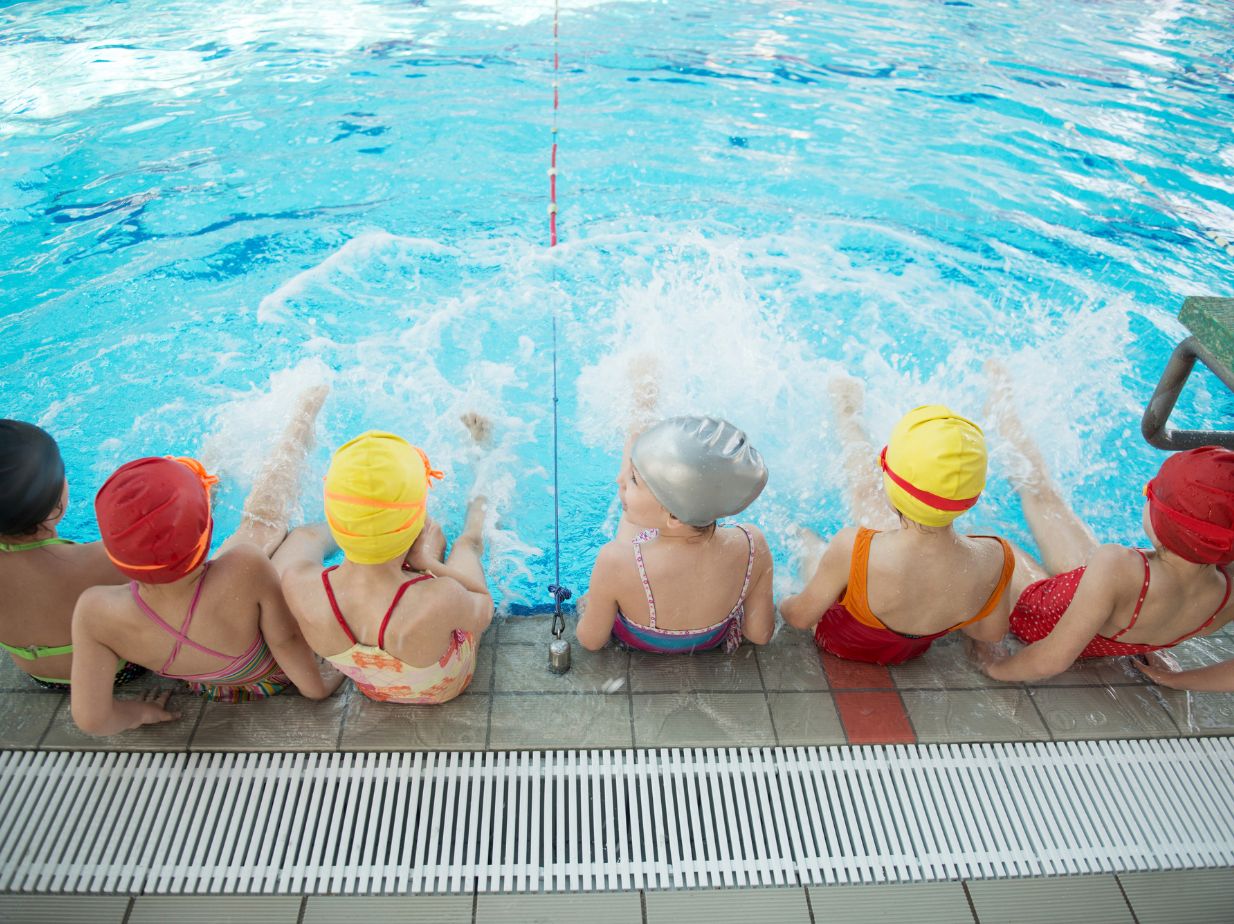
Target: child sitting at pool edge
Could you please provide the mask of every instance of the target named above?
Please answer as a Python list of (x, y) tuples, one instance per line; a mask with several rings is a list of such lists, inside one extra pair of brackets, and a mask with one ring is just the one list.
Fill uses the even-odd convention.
[(708, 417), (680, 417), (659, 421), (639, 433), (637, 420), (654, 414), (656, 391), (650, 368), (636, 380), (636, 422), (632, 425), (617, 480), (622, 511), (615, 538), (598, 551), (576, 632), (581, 645), (593, 651), (602, 648), (612, 636), (626, 647), (654, 653), (691, 653), (723, 646), (731, 653), (744, 637), (757, 645), (769, 642), (774, 626), (771, 553), (760, 530), (748, 523), (719, 528), (717, 520), (741, 512), (758, 497), (767, 481), (766, 466), (743, 432), (726, 421)]
[(978, 641), (996, 642), (1006, 634), (1014, 556), (1008, 542), (997, 537), (960, 535), (953, 529), (953, 521), (976, 504), (985, 484), (987, 457), (983, 433), (976, 424), (937, 404), (911, 410), (896, 425), (882, 453), (877, 456), (858, 417), (864, 398), (860, 383), (848, 377), (834, 380), (832, 386), (850, 491), (851, 516), (862, 526), (842, 529), (827, 546), (804, 590), (781, 601), (780, 612), (791, 626), (813, 630), (818, 648), (843, 658), (886, 665), (900, 663), (923, 654), (935, 640), (958, 630)]
[[(386, 703), (442, 704), (460, 695), (471, 682), (476, 667), (478, 639), (491, 622), (493, 607), (482, 565), (486, 498), (473, 492), (463, 529), (446, 558), (444, 531), (427, 516), (430, 482), (443, 474), (432, 469), (424, 451), (387, 432), (371, 431), (343, 445), (335, 454), (325, 481), (325, 507), (329, 532), (317, 527), (299, 529), (290, 536), (279, 557), (285, 568), (283, 586), (289, 603), (313, 650), (351, 678), (365, 697)], [(477, 444), (487, 444), (489, 422), (471, 413), (463, 418)], [(322, 569), (323, 560), (337, 544), (346, 558), (341, 565)]]
[[(1018, 550), (1017, 585), (1022, 588), (1010, 618), (1010, 630), (1028, 646), (1008, 657), (993, 650), (985, 652), (983, 667), (991, 678), (1006, 681), (1031, 681), (1051, 677), (1069, 668), (1077, 659), (1117, 656), (1142, 656), (1218, 630), (1234, 617), (1229, 568), (1234, 561), (1234, 453), (1217, 447), (1204, 447), (1170, 455), (1144, 490), (1143, 528), (1153, 546), (1149, 551), (1097, 542), (1091, 530), (1067, 504), (1012, 407), (1009, 379), (1004, 366), (992, 360), (986, 367), (991, 380), (991, 408), (1003, 437), (1021, 455), (1027, 473), (1014, 479), (1028, 523), (1042, 553), (1044, 565)], [(1206, 669), (1204, 675), (1180, 678), (1179, 682), (1209, 684), (1223, 682), (1223, 670)]]
[[(0, 419), (0, 646), (13, 660), (15, 665), (40, 687), (60, 692), (69, 690), (72, 656), (72, 615), (80, 595), (91, 586), (124, 584), (125, 578), (108, 559), (101, 542), (76, 543), (57, 534), (69, 502), (69, 487), (60, 450), (52, 436), (35, 425), (16, 420)], [(148, 673), (142, 666), (121, 662), (114, 669), (114, 682), (122, 685)]]
[(180, 717), (166, 709), (168, 692), (143, 700), (116, 700), (111, 693), (116, 661), (129, 660), (168, 678), (182, 680), (205, 698), (233, 703), (277, 694), (294, 683), (305, 697), (323, 700), (344, 680), (337, 672), (323, 677), (282, 596), (278, 575), (269, 558), (286, 535), (288, 511), (296, 493), (298, 468), (311, 443), (313, 425), (328, 390), (322, 386), (305, 392), (276, 452), (260, 475), (246, 503), (241, 528), (223, 544), (216, 559), (207, 559), (214, 525), (209, 491), (216, 481), (196, 460), (185, 458), (141, 458), (119, 468), (101, 488), (94, 502), (103, 544), (115, 567), (132, 580), (127, 587), (94, 587), (82, 594), (74, 611), (71, 710), (76, 725), (88, 734), (104, 735)]

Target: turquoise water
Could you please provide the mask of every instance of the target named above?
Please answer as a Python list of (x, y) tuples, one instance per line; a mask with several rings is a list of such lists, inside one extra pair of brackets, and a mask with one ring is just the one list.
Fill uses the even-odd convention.
[[(1129, 542), (1139, 536), (1139, 489), (1161, 458), (1138, 438), (1139, 414), (1181, 329), (1173, 318), (1185, 294), (1229, 294), (1233, 232), (1234, 13), (1224, 0), (937, 2), (562, 2), (560, 13), (560, 247), (547, 251), (552, 54), (552, 2), (221, 2), (35, 3), (0, 9), (0, 377), (5, 414), (40, 422), (62, 441), (74, 497), (66, 534), (95, 536), (88, 500), (112, 468), (138, 454), (201, 453), (225, 478), (218, 511), (224, 536), (296, 389), (321, 378), (332, 382), (302, 513), (320, 516), (317, 486), (331, 447), (370, 426), (395, 430), (422, 444), (448, 475), (434, 506), (454, 526), (476, 465), (457, 415), (473, 406), (496, 417), (499, 443), (488, 472), (499, 509), (489, 561), (501, 601), (512, 608), (545, 604), (553, 570), (552, 316), (558, 316), (562, 580), (581, 592), (594, 551), (611, 528), (628, 356), (660, 355), (664, 411), (720, 413), (745, 427), (772, 467), (771, 485), (750, 516), (768, 531), (781, 566), (790, 558), (785, 528), (799, 520), (827, 533), (847, 520), (825, 383), (841, 367), (867, 380), (875, 441), (908, 406), (940, 400), (981, 418), (988, 354), (1006, 358), (1026, 420), (1073, 500), (1106, 539)], [(995, 477), (970, 526), (1028, 539), (995, 450)], [(1204, 376), (1181, 408), (1185, 424), (1223, 425), (1234, 403)]]

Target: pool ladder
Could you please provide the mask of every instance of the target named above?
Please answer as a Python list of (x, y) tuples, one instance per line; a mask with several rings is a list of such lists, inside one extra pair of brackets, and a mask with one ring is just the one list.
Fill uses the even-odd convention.
[(1175, 452), (1212, 444), (1234, 450), (1234, 430), (1176, 430), (1167, 425), (1178, 398), (1198, 359), (1234, 393), (1234, 298), (1186, 297), (1178, 318), (1192, 333), (1176, 347), (1146, 408), (1140, 428), (1144, 437), (1153, 447)]

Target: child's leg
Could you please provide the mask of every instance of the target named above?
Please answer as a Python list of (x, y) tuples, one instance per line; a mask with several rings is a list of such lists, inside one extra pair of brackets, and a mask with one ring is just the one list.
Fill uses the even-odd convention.
[(812, 579), (827, 548), (827, 543), (811, 529), (803, 526), (797, 526), (790, 529), (790, 535), (794, 536), (801, 546), (796, 558), (798, 580), (804, 586)]
[(1022, 471), (1011, 473), (1011, 479), (1020, 497), (1027, 522), (1041, 551), (1045, 568), (1051, 575), (1066, 572), (1082, 566), (1099, 544), (1091, 530), (1066, 502), (1058, 486), (1051, 478), (1039, 449), (1025, 431), (1014, 407), (1007, 369), (998, 360), (989, 360), (985, 366), (992, 389), (986, 412), (1002, 437), (1018, 452), (1022, 462)]
[[(476, 483), (472, 487), (471, 498), (468, 504), (463, 529), (454, 541), (450, 554), (445, 560), (446, 570), (470, 590), (487, 593), (487, 583), (481, 562), (484, 545), (483, 537), (488, 501), (482, 490), (486, 478), (483, 460), (477, 463)], [(491, 448), (491, 423), (488, 418), (475, 412), (469, 412), (461, 417), (479, 451), (486, 454)], [(424, 541), (432, 546), (427, 552), (439, 554), (444, 545), (444, 535), (437, 529), (435, 538), (427, 536)]]
[(239, 529), (221, 545), (220, 553), (241, 542), (258, 546), (268, 555), (272, 555), (287, 535), (291, 508), (299, 493), (304, 462), (313, 444), (316, 418), (329, 392), (329, 386), (319, 384), (302, 393), (278, 444), (262, 468), (245, 503)]
[(894, 529), (898, 525), (897, 518), (886, 498), (877, 461), (877, 454), (859, 417), (864, 405), (864, 387), (860, 381), (849, 376), (837, 376), (828, 384), (834, 407), (838, 432), (842, 443), (841, 454), (849, 489), (850, 511), (855, 524), (877, 529)]
[(487, 497), (478, 494), (468, 504), (463, 531), (455, 539), (449, 555), (445, 563), (449, 569), (469, 578), (471, 583), (463, 581), (465, 586), (487, 587), (481, 560), (484, 546), (483, 533), (487, 508)]

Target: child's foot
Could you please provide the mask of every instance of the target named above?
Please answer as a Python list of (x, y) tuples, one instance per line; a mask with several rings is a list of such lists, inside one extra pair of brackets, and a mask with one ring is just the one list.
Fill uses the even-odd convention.
[(801, 547), (797, 557), (797, 567), (799, 579), (803, 585), (809, 582), (813, 578), (827, 546), (826, 542), (811, 529), (799, 525), (789, 528), (790, 536), (798, 542)]
[(324, 403), (330, 392), (330, 384), (323, 384), (307, 387), (298, 398), (294, 416), (303, 416), (310, 422), (315, 421)]
[(478, 539), (482, 539), (488, 511), (488, 498), (482, 494), (478, 494), (469, 501), (466, 512), (463, 535), (472, 535)]
[(838, 374), (829, 381), (828, 388), (836, 415), (840, 418), (857, 418), (863, 410), (864, 402), (864, 386), (861, 381), (847, 374)]
[(863, 468), (872, 463), (874, 454), (869, 435), (861, 418), (864, 411), (865, 397), (865, 386), (860, 380), (846, 374), (838, 374), (829, 381), (828, 388), (836, 418), (837, 431), (845, 458), (851, 460), (850, 465), (857, 464)]
[(475, 411), (469, 411), (460, 417), (462, 422), (468, 430), (475, 444), (481, 447), (488, 447), (491, 442), (493, 425), (491, 419)]
[(645, 426), (651, 422), (655, 415), (659, 397), (659, 362), (655, 355), (648, 353), (640, 353), (630, 359), (627, 372), (632, 387), (631, 396), (631, 411), (632, 419), (637, 426)]
[(1035, 490), (1047, 483), (1046, 466), (1038, 448), (1026, 431), (1016, 410), (1009, 372), (1000, 359), (990, 359), (984, 364), (990, 390), (985, 409), (986, 418), (1015, 454), (1008, 469), (1008, 478), (1018, 490)]

